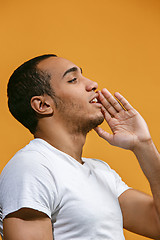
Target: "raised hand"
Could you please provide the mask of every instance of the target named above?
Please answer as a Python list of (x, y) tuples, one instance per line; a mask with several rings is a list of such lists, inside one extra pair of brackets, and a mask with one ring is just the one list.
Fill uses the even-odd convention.
[(99, 95), (99, 100), (102, 104), (103, 105), (102, 110), (104, 117), (112, 131), (113, 134), (110, 134), (99, 127), (96, 127), (95, 130), (98, 134), (98, 135), (106, 140), (112, 145), (120, 147), (125, 149), (129, 149), (132, 150), (140, 143), (151, 140), (151, 137), (146, 123), (139, 113), (135, 110), (121, 94), (117, 92), (116, 92), (113, 97), (110, 92), (106, 89), (101, 90), (103, 91), (98, 91)]

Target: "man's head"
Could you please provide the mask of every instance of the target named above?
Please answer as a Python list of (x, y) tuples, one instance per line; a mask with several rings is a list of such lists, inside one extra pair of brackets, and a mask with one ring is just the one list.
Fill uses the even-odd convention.
[(31, 106), (30, 102), (32, 97), (46, 94), (52, 97), (53, 97), (54, 93), (50, 85), (50, 82), (51, 76), (48, 72), (44, 71), (42, 71), (38, 68), (37, 67), (38, 63), (39, 63), (45, 59), (52, 57), (57, 57), (56, 55), (52, 54), (46, 54), (48, 55), (44, 55), (36, 57), (24, 63), (14, 71), (9, 80), (8, 85), (7, 91), (8, 99), (8, 106), (10, 111), (15, 118), (33, 133), (36, 131), (38, 120), (36, 113)]
[[(88, 79), (82, 75), (82, 69), (81, 69), (67, 59), (61, 58), (54, 55), (44, 55), (30, 60), (18, 68), (12, 75), (9, 81), (8, 88), (8, 102), (9, 108), (14, 117), (30, 130), (34, 134), (41, 121), (43, 122), (42, 127), (44, 128), (47, 122), (42, 120), (47, 119), (51, 119), (51, 127), (54, 119), (54, 124), (60, 124), (73, 132), (82, 132), (86, 133), (98, 125), (103, 121), (103, 115), (101, 112), (101, 104), (93, 102), (92, 100), (99, 95), (95, 91), (98, 87), (97, 83)], [(51, 115), (51, 118), (47, 117)]]

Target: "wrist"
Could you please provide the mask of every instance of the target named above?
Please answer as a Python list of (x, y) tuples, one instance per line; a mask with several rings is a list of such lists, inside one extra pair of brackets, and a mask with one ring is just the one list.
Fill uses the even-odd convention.
[(155, 182), (160, 181), (160, 155), (157, 149), (152, 140), (152, 139), (146, 141), (140, 142), (137, 144), (133, 150), (133, 152), (135, 155), (142, 169), (150, 184), (151, 185), (155, 184)]
[(132, 151), (135, 155), (140, 152), (142, 151), (146, 151), (150, 149), (155, 148), (152, 138), (148, 138), (148, 139), (141, 141), (137, 141), (137, 142), (134, 146), (132, 150)]

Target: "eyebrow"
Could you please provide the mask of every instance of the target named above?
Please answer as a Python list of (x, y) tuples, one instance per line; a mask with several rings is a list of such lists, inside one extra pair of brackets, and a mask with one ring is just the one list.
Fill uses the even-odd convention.
[(79, 68), (82, 74), (82, 68), (74, 67), (73, 67), (69, 69), (64, 72), (63, 77), (67, 76), (65, 75), (71, 72), (74, 72), (79, 70)]

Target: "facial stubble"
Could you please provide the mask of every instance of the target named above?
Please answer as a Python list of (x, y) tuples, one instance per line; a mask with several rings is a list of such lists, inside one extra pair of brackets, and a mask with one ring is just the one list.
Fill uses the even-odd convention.
[(85, 135), (90, 131), (101, 124), (104, 120), (104, 117), (101, 111), (101, 109), (100, 108), (98, 112), (96, 109), (96, 113), (90, 117), (89, 118), (89, 114), (85, 113), (83, 115), (83, 106), (80, 104), (78, 104), (73, 101), (64, 102), (62, 99), (56, 96), (55, 97), (56, 107), (59, 113), (62, 117), (62, 120), (67, 128), (67, 130), (74, 134), (83, 134)]

